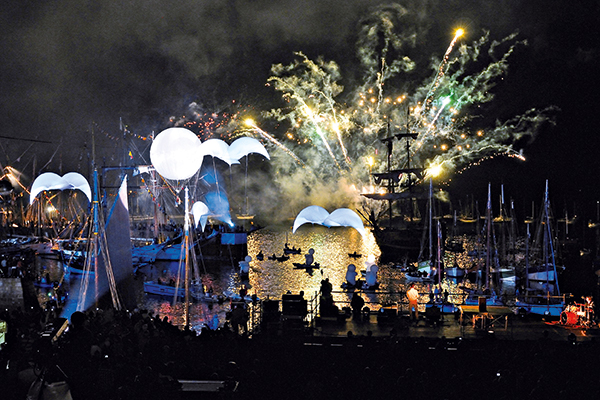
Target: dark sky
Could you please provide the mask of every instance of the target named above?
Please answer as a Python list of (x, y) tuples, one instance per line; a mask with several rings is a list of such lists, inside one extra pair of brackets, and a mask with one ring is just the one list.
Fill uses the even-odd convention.
[[(221, 112), (234, 99), (252, 104), (259, 109), (272, 107), (273, 92), (264, 86), (272, 63), (289, 63), (295, 51), (336, 61), (350, 78), (356, 62), (355, 42), (358, 26), (374, 7), (391, 2), (356, 0), (253, 0), (174, 1), (136, 0), (123, 2), (104, 0), (80, 1), (5, 0), (1, 6), (0, 21), (3, 32), (0, 38), (0, 131), (1, 141), (0, 163), (31, 171), (35, 153), (37, 168), (67, 172), (66, 164), (81, 168), (88, 160), (91, 145), (90, 130), (93, 125), (118, 136), (119, 117), (134, 131), (142, 135), (168, 127), (170, 117), (185, 113), (187, 104), (195, 100), (207, 111)], [(400, 1), (411, 13), (411, 28), (417, 32), (417, 41), (411, 55), (416, 61), (425, 61), (433, 54), (442, 55), (456, 26), (467, 30), (466, 40), (475, 40), (485, 28), (496, 39), (516, 31), (529, 44), (515, 54), (509, 71), (491, 109), (501, 119), (532, 107), (559, 106), (555, 127), (546, 127), (525, 150), (528, 160), (517, 166), (512, 160), (486, 161), (481, 169), (472, 168), (454, 180), (464, 191), (487, 191), (485, 182), (504, 183), (512, 193), (531, 188), (532, 198), (538, 201), (546, 178), (551, 180), (552, 189), (567, 204), (580, 197), (588, 203), (600, 198), (599, 179), (597, 112), (600, 108), (597, 74), (599, 57), (600, 13), (598, 1), (507, 0), (499, 1)], [(104, 147), (99, 137), (99, 152)]]

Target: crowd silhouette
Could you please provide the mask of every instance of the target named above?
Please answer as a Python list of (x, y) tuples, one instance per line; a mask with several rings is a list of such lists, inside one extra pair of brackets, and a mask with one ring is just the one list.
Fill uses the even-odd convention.
[[(66, 381), (74, 399), (183, 399), (179, 380), (208, 380), (225, 382), (219, 398), (228, 398), (227, 393), (243, 399), (347, 398), (362, 399), (396, 397), (452, 399), (576, 398), (585, 395), (595, 399), (600, 395), (598, 359), (600, 346), (596, 340), (577, 341), (573, 335), (563, 341), (549, 340), (547, 333), (528, 340), (498, 340), (491, 337), (466, 340), (451, 338), (426, 339), (399, 336), (393, 328), (387, 337), (362, 336), (349, 333), (345, 338), (308, 336), (302, 334), (234, 332), (228, 325), (217, 329), (203, 328), (201, 332), (178, 328), (166, 320), (141, 309), (132, 312), (101, 309), (74, 313), (69, 323), (69, 329), (52, 342), (52, 337), (65, 320), (40, 310), (3, 312), (0, 317), (9, 327), (5, 343), (0, 352), (2, 362), (0, 370), (4, 400), (25, 399), (32, 383), (43, 373), (47, 382)], [(52, 335), (43, 335), (51, 329)]]

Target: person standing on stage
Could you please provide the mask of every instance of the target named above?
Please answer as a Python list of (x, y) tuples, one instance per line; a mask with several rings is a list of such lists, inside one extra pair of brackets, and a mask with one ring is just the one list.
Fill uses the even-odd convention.
[(411, 321), (413, 318), (418, 321), (418, 307), (419, 293), (417, 289), (416, 288), (414, 283), (412, 283), (409, 289), (406, 294), (409, 301), (409, 306), (411, 318)]

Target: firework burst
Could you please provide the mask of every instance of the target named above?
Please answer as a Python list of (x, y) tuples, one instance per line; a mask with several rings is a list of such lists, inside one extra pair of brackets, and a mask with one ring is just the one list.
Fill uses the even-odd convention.
[[(387, 7), (376, 12), (366, 19), (359, 36), (357, 54), (364, 72), (362, 83), (354, 89), (341, 86), (342, 74), (337, 63), (319, 58), (313, 61), (301, 52), (290, 65), (274, 64), (268, 84), (281, 94), (287, 106), (263, 112), (264, 120), (275, 120), (286, 131), (271, 134), (281, 139), (277, 146), (285, 149), (311, 168), (320, 184), (319, 188), (330, 186), (330, 191), (338, 191), (340, 180), (360, 191), (370, 185), (370, 172), (384, 172), (389, 166), (393, 169), (404, 168), (409, 163), (423, 167), (441, 167), (446, 176), (483, 158), (499, 154), (512, 155), (520, 153), (514, 148), (523, 137), (533, 137), (541, 124), (552, 120), (553, 106), (543, 110), (531, 109), (506, 121), (484, 129), (473, 127), (473, 119), (483, 117), (476, 113), (494, 99), (493, 88), (508, 71), (508, 60), (518, 46), (525, 46), (527, 42), (518, 40), (516, 32), (498, 41), (492, 40), (487, 32), (472, 43), (462, 42), (465, 31), (457, 30), (442, 58), (431, 57), (431, 75), (418, 84), (411, 73), (418, 67), (403, 51), (415, 43), (415, 33), (403, 33), (398, 27), (407, 13), (402, 7)], [(404, 144), (395, 147), (389, 159), (382, 139), (402, 132), (416, 134), (416, 139), (410, 142), (407, 153)], [(309, 187), (315, 185), (315, 177), (308, 178), (294, 177)]]

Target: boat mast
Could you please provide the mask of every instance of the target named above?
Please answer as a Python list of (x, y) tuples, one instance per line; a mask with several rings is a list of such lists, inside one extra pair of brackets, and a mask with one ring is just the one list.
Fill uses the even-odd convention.
[[(154, 235), (153, 236), (158, 243), (162, 242), (159, 237), (159, 233), (160, 233), (159, 229), (158, 216), (158, 208), (157, 203), (159, 200), (158, 196), (156, 196), (156, 201), (153, 201), (153, 217), (154, 227), (153, 231)], [(150, 171), (152, 186), (153, 193), (158, 193), (157, 174), (155, 168), (151, 168)], [(151, 136), (151, 140), (154, 141), (154, 131), (152, 131)]]
[(491, 227), (491, 185), (492, 184), (488, 183), (488, 197), (486, 215), (486, 231), (487, 235), (486, 266), (486, 288), (491, 288)]
[(245, 181), (244, 179), (245, 187), (244, 191), (245, 201), (245, 214), (247, 217), (248, 213), (248, 192), (247, 188), (248, 176), (248, 155), (246, 155), (245, 171)]
[(185, 188), (185, 200), (184, 221), (184, 225), (185, 255), (185, 329), (189, 328), (189, 290), (190, 283), (189, 260), (188, 254), (189, 252), (189, 217), (188, 213), (189, 207), (189, 190), (187, 186)]
[[(428, 231), (429, 237), (429, 259), (430, 263), (431, 263), (433, 255), (432, 236), (432, 227), (433, 213), (432, 215), (433, 209), (433, 196), (432, 191), (433, 193), (432, 184), (432, 179), (430, 176), (429, 195), (429, 205), (428, 212), (429, 216), (428, 227), (429, 233)], [(438, 245), (439, 247), (439, 242)]]
[[(407, 115), (407, 127), (406, 133), (400, 133), (394, 136), (399, 140), (406, 138), (406, 152), (407, 164), (405, 172), (406, 172), (408, 180), (407, 186), (409, 191), (411, 191), (413, 186), (412, 177), (411, 175), (413, 172), (410, 165), (410, 139), (416, 140), (419, 134), (415, 133), (411, 133), (409, 130), (408, 119)], [(411, 214), (410, 216), (412, 222), (414, 214), (413, 203), (411, 206)], [(411, 197), (410, 200), (412, 202), (415, 200)]]
[(516, 215), (514, 207), (514, 201), (515, 200), (511, 199), (510, 204), (511, 204), (510, 209), (510, 224), (509, 241), (510, 245), (509, 250), (512, 255), (510, 258), (513, 265), (513, 269), (516, 268), (516, 240), (517, 236), (516, 221)]
[(526, 249), (525, 262), (526, 260), (525, 269), (525, 289), (526, 291), (529, 287), (529, 243), (531, 235), (530, 234), (530, 222), (525, 225), (527, 226), (526, 245)]
[[(407, 111), (406, 132), (393, 135), (390, 135), (390, 122), (388, 119), (387, 128), (387, 137), (379, 140), (387, 145), (387, 173), (383, 174), (388, 181), (387, 190), (389, 195), (395, 193), (394, 186), (394, 180), (391, 176), (393, 172), (401, 174), (407, 173), (408, 182), (407, 186), (410, 191), (413, 185), (411, 175), (413, 172), (418, 173), (416, 169), (412, 171), (410, 164), (410, 139), (415, 139), (418, 137), (418, 133), (411, 133), (409, 129), (409, 117), (410, 111), (408, 108)], [(406, 137), (406, 168), (394, 171), (391, 168), (391, 161), (393, 153), (393, 142), (394, 138), (401, 140)], [(393, 217), (392, 206), (394, 197), (390, 196), (388, 199), (389, 225), (390, 229), (393, 225), (392, 221)], [(411, 220), (413, 219), (414, 213), (411, 206)]]
[[(394, 137), (389, 135), (390, 127), (390, 123), (388, 119), (387, 128), (387, 132), (388, 136), (380, 141), (385, 143), (387, 147), (387, 174), (391, 173), (391, 159), (393, 151), (393, 141)], [(392, 220), (393, 216), (392, 208), (393, 202), (391, 198), (388, 201), (388, 213), (389, 215), (388, 224), (390, 228), (393, 226)], [(394, 183), (392, 179), (388, 179), (388, 185), (387, 189), (388, 193), (394, 193)]]
[(546, 186), (544, 204), (544, 215), (546, 227), (544, 231), (544, 257), (546, 268), (546, 279), (547, 289), (549, 289), (549, 270), (548, 263), (550, 260), (553, 268), (554, 281), (556, 289), (554, 294), (560, 295), (560, 291), (558, 282), (558, 278), (556, 268), (555, 257), (553, 243), (553, 238), (551, 232), (549, 209), (548, 182), (546, 179)]
[(98, 185), (98, 176), (97, 167), (95, 161), (95, 143), (94, 130), (92, 125), (92, 156), (93, 178), (93, 199), (92, 204), (93, 226), (93, 234), (91, 246), (91, 254), (93, 258), (95, 290), (95, 297), (96, 307), (98, 307), (99, 294), (98, 281), (99, 274), (98, 267), (98, 255), (99, 223), (98, 206), (99, 208)]
[(439, 219), (437, 221), (437, 265), (438, 279), (438, 283), (441, 288), (442, 278), (442, 232), (441, 223)]
[(501, 241), (502, 245), (501, 250), (501, 259), (503, 263), (507, 263), (507, 253), (506, 238), (505, 225), (508, 216), (505, 210), (504, 191), (503, 183), (501, 186), (500, 207), (500, 212), (501, 234)]

